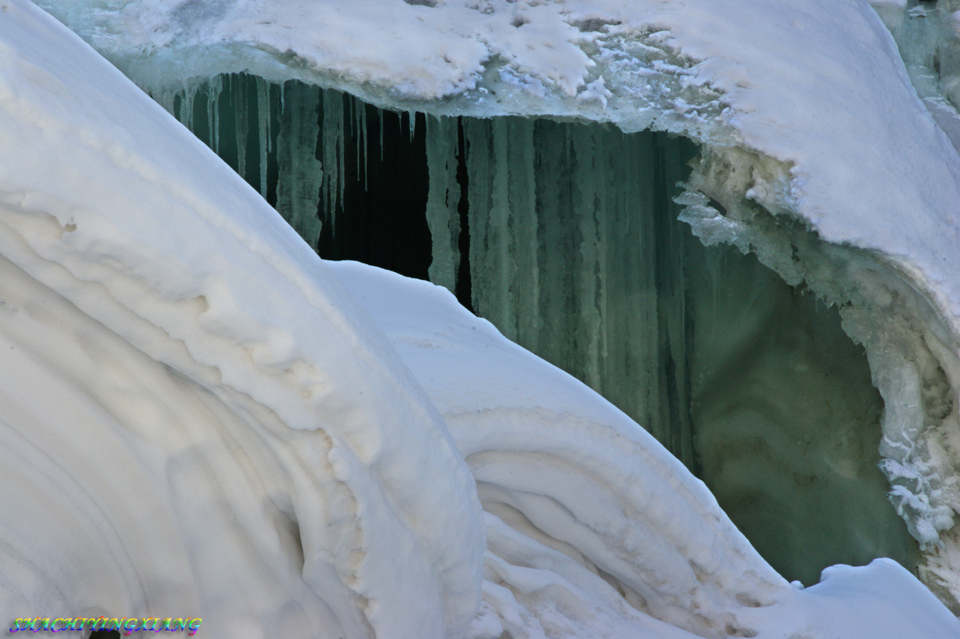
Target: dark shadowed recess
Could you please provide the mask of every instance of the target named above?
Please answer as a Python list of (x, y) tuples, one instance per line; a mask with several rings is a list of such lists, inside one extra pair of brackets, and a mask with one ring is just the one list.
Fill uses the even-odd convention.
[[(704, 247), (677, 218), (676, 196), (700, 150), (692, 141), (650, 131), (630, 135), (600, 124), (552, 120), (444, 118), (379, 110), (348, 95), (291, 82), (281, 86), (243, 75), (221, 77), (173, 101), (174, 113), (275, 206), (279, 193), (302, 193), (297, 206), (282, 202), (278, 208), (324, 258), (357, 260), (425, 280), (432, 276), (455, 292), (461, 303), (493, 322), (507, 336), (589, 384), (650, 431), (712, 489), (721, 506), (767, 560), (787, 578), (814, 584), (822, 568), (839, 563), (862, 565), (879, 556), (891, 556), (914, 571), (918, 549), (886, 498), (887, 484), (877, 467), (882, 400), (873, 386), (864, 351), (843, 333), (838, 312), (800, 288), (790, 287), (753, 257), (730, 247)], [(314, 167), (295, 175), (280, 167)]]
[[(343, 103), (340, 109), (320, 109), (316, 114), (319, 130), (331, 124), (323, 119), (340, 115), (344, 120), (334, 128), (342, 138), (337, 145), (342, 152), (337, 156), (342, 192), (335, 194), (332, 202), (317, 197), (317, 214), (323, 223), (319, 241), (310, 243), (325, 259), (360, 261), (420, 279), (427, 279), (431, 250), (431, 238), (423, 213), (427, 184), (424, 142), (424, 114), (384, 112), (341, 93), (331, 91), (322, 93), (328, 103), (335, 100)], [(194, 116), (190, 128), (265, 197), (270, 204), (276, 206), (279, 171), (277, 148), (282, 127), (284, 90), (278, 85), (260, 83), (261, 91), (258, 95), (258, 79), (247, 74), (222, 77), (222, 88), (216, 99), (217, 124), (220, 134), (215, 137), (208, 114), (210, 107), (208, 91), (199, 91), (193, 101)], [(260, 162), (262, 139), (267, 142), (265, 184)], [(353, 117), (360, 108), (364, 111), (365, 126), (362, 131)], [(184, 100), (176, 100), (176, 114), (185, 120), (181, 110)], [(321, 158), (323, 142), (318, 136), (316, 154)], [(266, 100), (261, 92), (264, 85), (267, 90)], [(287, 86), (305, 86), (290, 81)]]

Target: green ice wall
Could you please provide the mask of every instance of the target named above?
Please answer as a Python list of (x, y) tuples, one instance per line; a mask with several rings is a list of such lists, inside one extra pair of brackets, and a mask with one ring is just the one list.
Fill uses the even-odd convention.
[(546, 120), (445, 118), (382, 111), (343, 94), (291, 82), (279, 87), (250, 76), (223, 76), (183, 91), (154, 96), (261, 192), (324, 258), (360, 260), (446, 286), (478, 314), (492, 321), (505, 335), (587, 383), (649, 430), (711, 488), (723, 508), (766, 558), (786, 577), (813, 584), (823, 567), (838, 563), (863, 564), (878, 556), (891, 556), (913, 570), (917, 547), (886, 498), (887, 484), (877, 467), (882, 400), (872, 385), (864, 352), (843, 334), (838, 313), (731, 247), (705, 248), (677, 218), (676, 196), (699, 149), (687, 140), (649, 131), (628, 135), (604, 125)]

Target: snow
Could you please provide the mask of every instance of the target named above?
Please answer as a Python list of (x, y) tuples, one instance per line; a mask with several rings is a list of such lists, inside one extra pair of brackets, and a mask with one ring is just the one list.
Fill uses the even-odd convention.
[[(709, 491), (651, 436), (583, 384), (503, 338), (490, 323), (466, 312), (446, 289), (353, 262), (328, 264), (386, 335), (444, 417), (475, 478), (488, 521), (482, 612), (474, 629), (488, 622), (495, 631), (470, 636), (499, 637), (502, 628), (516, 636), (635, 637), (751, 636), (756, 637), (953, 637), (960, 631), (960, 623), (904, 569), (891, 560), (879, 559), (865, 567), (828, 567), (818, 585), (799, 590), (774, 574), (721, 512)], [(679, 633), (625, 607), (617, 592), (649, 614), (694, 634)], [(499, 614), (499, 624), (490, 620), (488, 607)]]
[(252, 190), (157, 105), (77, 38), (27, 2), (9, 2), (0, 20), (0, 147), (23, 152), (4, 156), (0, 187), (4, 298), (3, 451), (3, 611), (48, 614), (156, 614), (167, 610), (207, 617), (213, 636), (256, 636), (276, 624), (298, 635), (341, 632), (344, 636), (456, 636), (474, 617), (484, 542), (474, 484), (440, 417), (382, 337), (305, 244)]
[[(789, 173), (790, 189), (781, 205), (804, 219), (827, 241), (882, 251), (924, 284), (937, 305), (954, 322), (960, 321), (960, 283), (949, 256), (960, 232), (953, 206), (960, 196), (960, 161), (941, 131), (919, 105), (891, 36), (867, 2), (732, 0), (678, 3), (590, 0), (547, 3), (498, 0), (451, 0), (426, 4), (384, 0), (363, 3), (244, 0), (210, 3), (158, 0), (62, 2), (40, 1), (143, 86), (157, 89), (175, 82), (246, 70), (271, 80), (298, 77), (326, 86), (348, 89), (378, 104), (490, 115), (517, 113), (562, 114), (614, 122), (631, 131), (653, 125), (741, 145), (776, 160)], [(670, 77), (686, 90), (641, 97), (629, 94), (649, 74)], [(701, 118), (689, 110), (703, 108), (713, 95), (724, 110), (718, 118)], [(891, 171), (890, 157), (900, 157), (903, 163)], [(645, 59), (635, 50), (639, 41), (647, 50)], [(372, 23), (386, 25), (386, 31), (367, 28)]]
[[(0, 157), (0, 478), (0, 609), (31, 614), (146, 615), (161, 611), (203, 617), (210, 636), (431, 637), (699, 637), (960, 637), (960, 623), (910, 574), (890, 561), (829, 569), (817, 587), (794, 589), (764, 562), (720, 510), (707, 490), (645, 432), (587, 388), (517, 347), (457, 306), (446, 290), (352, 264), (324, 265), (255, 192), (92, 49), (25, 0), (4, 0), (0, 14), (0, 148), (19, 150)], [(136, 44), (138, 55), (251, 42), (338, 76), (423, 99), (472, 90), (481, 64), (493, 53), (573, 101), (596, 69), (580, 47), (601, 16), (612, 39), (630, 30), (703, 63), (670, 69), (696, 87), (709, 80), (729, 104), (724, 135), (791, 167), (791, 211), (820, 229), (821, 238), (882, 252), (945, 317), (927, 331), (946, 330), (936, 354), (948, 366), (956, 324), (955, 219), (957, 157), (910, 90), (883, 26), (861, 3), (698, 3), (456, 3), (260, 3), (161, 3), (104, 4), (83, 20), (122, 19), (131, 30), (103, 30), (97, 37), (126, 48), (125, 34), (153, 34)], [(871, 133), (890, 107), (901, 128), (866, 145), (853, 134)], [(840, 108), (808, 112), (789, 100), (812, 96), (834, 95)], [(452, 23), (469, 32), (415, 46), (403, 38), (445, 31)], [(604, 70), (607, 111), (623, 113), (624, 97)], [(338, 35), (298, 50), (306, 25)], [(773, 33), (742, 22), (746, 14), (775, 19)], [(860, 129), (847, 109), (874, 99)], [(368, 28), (371, 21), (393, 25), (395, 41)], [(782, 57), (758, 54), (773, 41), (784, 47)], [(804, 24), (821, 34), (814, 47), (802, 35)], [(903, 174), (890, 170), (890, 157), (904, 159)], [(750, 91), (737, 82), (786, 89)], [(794, 82), (782, 82), (789, 53)], [(684, 119), (698, 103), (684, 98)]]

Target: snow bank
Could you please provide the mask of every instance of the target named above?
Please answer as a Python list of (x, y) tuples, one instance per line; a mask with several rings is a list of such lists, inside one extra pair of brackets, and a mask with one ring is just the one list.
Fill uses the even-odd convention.
[(483, 603), (472, 636), (497, 639), (505, 629), (512, 637), (794, 637), (951, 637), (960, 631), (960, 623), (914, 577), (892, 560), (877, 560), (863, 568), (839, 566), (825, 570), (820, 584), (803, 590), (791, 586), (771, 570), (724, 515), (704, 485), (697, 480), (650, 435), (585, 385), (502, 337), (491, 324), (470, 314), (443, 288), (356, 263), (341, 262), (329, 265), (384, 332), (441, 412), (474, 476), (487, 518), (487, 547)]
[(10, 614), (140, 616), (162, 614), (203, 616), (213, 636), (458, 636), (476, 614), (484, 536), (474, 484), (439, 415), (381, 336), (318, 259), (262, 200), (207, 149), (84, 43), (28, 2), (6, 2), (0, 15), (0, 131), (0, 213), (2, 374), (3, 500), (0, 608)]
[[(704, 153), (688, 185), (684, 218), (705, 243), (730, 242), (756, 254), (790, 284), (805, 282), (819, 295), (842, 307), (847, 334), (867, 348), (875, 383), (885, 400), (883, 455), (895, 505), (927, 552), (925, 573), (947, 599), (960, 600), (960, 530), (955, 524), (960, 507), (960, 418), (956, 409), (960, 384), (960, 219), (960, 158), (916, 94), (891, 36), (874, 10), (865, 1), (718, 0), (668, 3), (651, 0), (570, 0), (566, 2), (463, 0), (356, 2), (140, 0), (126, 2), (41, 0), (41, 4), (77, 31), (144, 88), (159, 93), (230, 72), (247, 71), (272, 81), (297, 79), (350, 92), (375, 105), (440, 114), (561, 116), (614, 123), (627, 132), (651, 127), (687, 135), (701, 143)], [(941, 100), (934, 110), (939, 122), (960, 122)], [(886, 20), (893, 25), (898, 3), (880, 3)]]
[[(216, 636), (449, 637), (548, 636), (820, 636), (840, 630), (847, 637), (955, 636), (959, 623), (906, 572), (883, 560), (861, 569), (834, 568), (817, 587), (797, 591), (772, 571), (728, 521), (706, 490), (642, 430), (586, 389), (511, 345), (457, 307), (439, 290), (344, 265), (333, 275), (260, 199), (207, 150), (83, 44), (24, 0), (9, 0), (0, 16), (0, 147), (26, 151), (0, 162), (0, 351), (3, 481), (1, 608), (97, 615), (152, 614), (157, 608), (203, 617)], [(698, 71), (680, 72), (659, 58), (663, 87), (672, 78), (695, 95), (656, 123), (691, 121), (687, 132), (743, 140), (755, 153), (718, 145), (691, 182), (701, 196), (715, 188), (729, 220), (709, 201), (689, 194), (694, 226), (710, 240), (758, 241), (757, 250), (786, 276), (806, 279), (828, 294), (854, 301), (847, 324), (869, 344), (880, 388), (890, 393), (891, 435), (903, 432), (905, 449), (956, 419), (953, 405), (927, 410), (956, 388), (952, 291), (960, 283), (947, 260), (956, 159), (947, 145), (907, 158), (910, 176), (944, 158), (941, 191), (924, 197), (914, 184), (901, 201), (865, 193), (877, 219), (865, 228), (862, 207), (845, 213), (828, 162), (821, 173), (810, 135), (846, 131), (806, 117), (790, 132), (777, 125), (775, 92), (738, 91), (732, 77), (770, 82), (780, 67), (758, 54), (771, 34), (737, 22), (747, 11), (800, 30), (804, 15), (824, 31), (826, 11), (750, 2), (719, 5), (527, 5), (512, 30), (547, 33), (563, 62), (550, 72), (551, 52), (509, 57), (517, 42), (500, 32), (499, 58), (570, 103), (580, 85), (598, 95), (590, 64), (555, 38), (580, 38), (557, 22), (658, 49)], [(205, 41), (187, 37), (258, 7), (306, 10), (304, 4), (187, 3), (129, 4), (119, 13), (89, 11), (86, 19), (116, 18), (153, 26), (162, 48), (141, 47), (131, 58), (177, 60), (179, 41), (201, 52)], [(948, 432), (890, 474), (920, 472), (918, 486), (902, 486), (913, 522), (929, 522), (954, 496), (943, 472), (954, 464)], [(890, 52), (889, 40), (860, 3), (829, 7), (855, 45), (824, 52), (844, 56), (825, 69), (837, 71), (860, 50)], [(906, 131), (944, 140), (904, 87), (877, 74)], [(425, 11), (505, 11), (507, 3), (451, 4), (395, 6), (397, 26)], [(725, 89), (731, 109), (720, 120), (698, 115), (694, 99)], [(844, 146), (855, 186), (879, 147)], [(772, 212), (792, 213), (823, 229), (819, 238), (803, 228), (777, 232)], [(359, 81), (343, 69), (337, 73), (387, 100), (393, 96), (374, 74)], [(868, 312), (888, 298), (891, 308), (872, 344)], [(862, 184), (892, 188), (908, 182), (887, 170)], [(824, 239), (843, 239), (875, 253), (837, 252)], [(782, 264), (785, 240), (800, 244), (798, 265)], [(433, 97), (396, 82), (398, 101)], [(913, 396), (929, 403), (917, 415), (902, 416)], [(907, 232), (891, 226), (906, 210), (916, 214)], [(360, 294), (369, 314), (354, 302), (336, 277)], [(545, 103), (515, 96), (514, 103), (529, 109)], [(607, 110), (619, 99), (608, 77)], [(181, 25), (164, 41), (165, 19)], [(601, 113), (602, 100), (575, 102)], [(836, 278), (838, 264), (850, 267), (849, 279)], [(793, 135), (797, 148), (779, 143), (779, 135)], [(765, 193), (779, 178), (789, 189)], [(228, 60), (273, 60), (260, 54)], [(716, 90), (693, 81), (710, 76)]]

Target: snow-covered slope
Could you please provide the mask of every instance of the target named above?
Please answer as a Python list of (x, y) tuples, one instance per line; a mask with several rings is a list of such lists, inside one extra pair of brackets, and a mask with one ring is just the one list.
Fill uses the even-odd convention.
[(438, 636), (457, 636), (476, 614), (483, 535), (474, 483), (436, 411), (381, 335), (309, 249), (260, 197), (148, 97), (75, 36), (29, 2), (7, 2), (0, 16), (0, 233), (3, 358), (0, 362), (2, 462), (2, 609), (7, 614), (54, 616), (190, 615), (203, 616), (212, 636)]
[(0, 469), (0, 608), (21, 615), (195, 615), (212, 636), (376, 637), (635, 636), (674, 638), (709, 636), (889, 638), (958, 636), (960, 623), (902, 568), (882, 560), (862, 569), (833, 568), (819, 586), (798, 591), (773, 572), (725, 517), (704, 487), (636, 425), (580, 384), (522, 351), (458, 308), (441, 289), (350, 265), (326, 267), (230, 169), (86, 45), (25, 0), (7, 0), (0, 15), (0, 342)]
[[(572, 0), (557, 2), (492, 0), (346, 1), (187, 0), (75, 1), (39, 0), (41, 4), (82, 35), (141, 86), (156, 91), (185, 86), (221, 73), (247, 71), (276, 82), (293, 78), (348, 91), (376, 105), (441, 114), (561, 116), (614, 123), (627, 132), (650, 127), (684, 134), (701, 143), (701, 157), (687, 185), (685, 220), (705, 243), (729, 242), (757, 255), (793, 286), (802, 282), (827, 300), (840, 306), (846, 332), (867, 350), (874, 381), (885, 401), (881, 450), (895, 505), (926, 552), (921, 570), (926, 580), (960, 608), (960, 429), (960, 258), (960, 158), (915, 93), (891, 35), (865, 0), (701, 0), (682, 2), (647, 0)], [(892, 25), (902, 2), (881, 7)]]
[[(771, 571), (724, 516), (705, 487), (644, 430), (586, 386), (502, 337), (489, 323), (466, 312), (445, 289), (360, 264), (346, 262), (329, 264), (390, 340), (443, 415), (475, 478), (488, 523), (482, 610), (474, 629), (479, 637), (498, 638), (505, 629), (510, 637), (831, 637), (950, 637), (960, 631), (960, 623), (899, 565), (890, 560), (877, 560), (863, 569), (840, 566), (827, 569), (820, 584), (800, 591)], [(655, 621), (660, 619), (694, 634), (678, 633)]]

